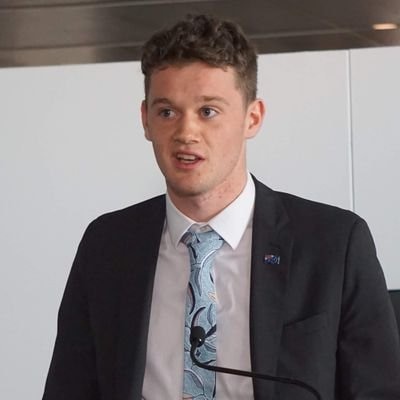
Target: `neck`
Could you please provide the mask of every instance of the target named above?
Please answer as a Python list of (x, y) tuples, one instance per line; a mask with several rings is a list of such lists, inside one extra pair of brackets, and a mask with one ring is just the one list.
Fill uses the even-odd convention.
[(210, 193), (192, 196), (180, 196), (168, 189), (168, 193), (175, 207), (185, 215), (196, 222), (207, 222), (219, 213), (236, 199), (244, 189), (247, 181), (247, 172), (240, 183), (234, 187), (222, 187), (217, 189)]

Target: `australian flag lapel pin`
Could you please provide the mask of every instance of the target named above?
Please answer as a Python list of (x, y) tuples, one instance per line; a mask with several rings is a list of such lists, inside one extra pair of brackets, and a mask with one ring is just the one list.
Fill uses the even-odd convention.
[(274, 254), (265, 254), (264, 257), (264, 264), (271, 265), (279, 265), (280, 263), (280, 255)]

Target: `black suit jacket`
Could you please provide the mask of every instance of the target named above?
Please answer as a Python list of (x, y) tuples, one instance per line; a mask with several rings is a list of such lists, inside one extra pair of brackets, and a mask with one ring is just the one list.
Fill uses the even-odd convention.
[[(400, 349), (395, 319), (371, 236), (365, 222), (353, 213), (273, 191), (255, 180), (256, 190), (252, 244), (250, 320), (251, 358), (253, 371), (297, 378), (317, 387), (325, 400), (400, 400)], [(57, 339), (44, 393), (43, 400), (140, 400), (146, 357), (146, 347), (154, 277), (160, 240), (165, 217), (165, 196), (160, 196), (128, 208), (102, 216), (90, 224), (81, 242), (71, 271), (59, 311)], [(311, 398), (309, 393), (294, 387), (254, 380), (255, 400), (271, 399), (306, 400)], [(273, 265), (264, 263), (265, 254), (280, 255), (280, 263)]]

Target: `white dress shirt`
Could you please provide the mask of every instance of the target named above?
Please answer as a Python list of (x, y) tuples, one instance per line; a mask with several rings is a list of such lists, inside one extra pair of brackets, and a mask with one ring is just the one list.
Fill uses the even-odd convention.
[[(142, 398), (146, 400), (158, 400), (162, 399), (175, 400), (182, 399), (183, 379), (183, 349), (186, 296), (190, 272), (190, 264), (188, 248), (180, 241), (183, 234), (193, 225), (200, 231), (206, 224), (216, 231), (226, 242), (217, 252), (214, 262), (215, 285), (217, 304), (217, 365), (251, 371), (250, 354), (249, 311), (252, 220), (255, 196), (254, 182), (248, 173), (246, 186), (238, 197), (210, 221), (199, 224), (182, 214), (173, 204), (168, 195), (166, 200), (166, 221), (162, 235), (155, 276), (148, 339), (146, 364)], [(216, 400), (253, 400), (253, 390), (251, 378), (216, 373)]]

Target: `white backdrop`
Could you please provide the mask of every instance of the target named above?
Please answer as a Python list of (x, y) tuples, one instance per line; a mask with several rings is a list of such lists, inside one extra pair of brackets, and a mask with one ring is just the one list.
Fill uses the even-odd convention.
[[(126, 206), (164, 191), (164, 183), (155, 163), (150, 144), (144, 140), (139, 115), (143, 87), (138, 62), (32, 68), (0, 69), (0, 248), (0, 316), (1, 330), (0, 353), (0, 398), (10, 400), (40, 399), (55, 339), (57, 311), (77, 245), (87, 224), (101, 213)], [(400, 47), (368, 50), (302, 53), (260, 56), (259, 94), (267, 101), (268, 113), (263, 129), (249, 144), (249, 169), (271, 187), (354, 210), (365, 216), (375, 237), (389, 287), (400, 288), (400, 274), (397, 268), (396, 243), (400, 241), (399, 224), (399, 138), (397, 134), (397, 96), (399, 92)]]

